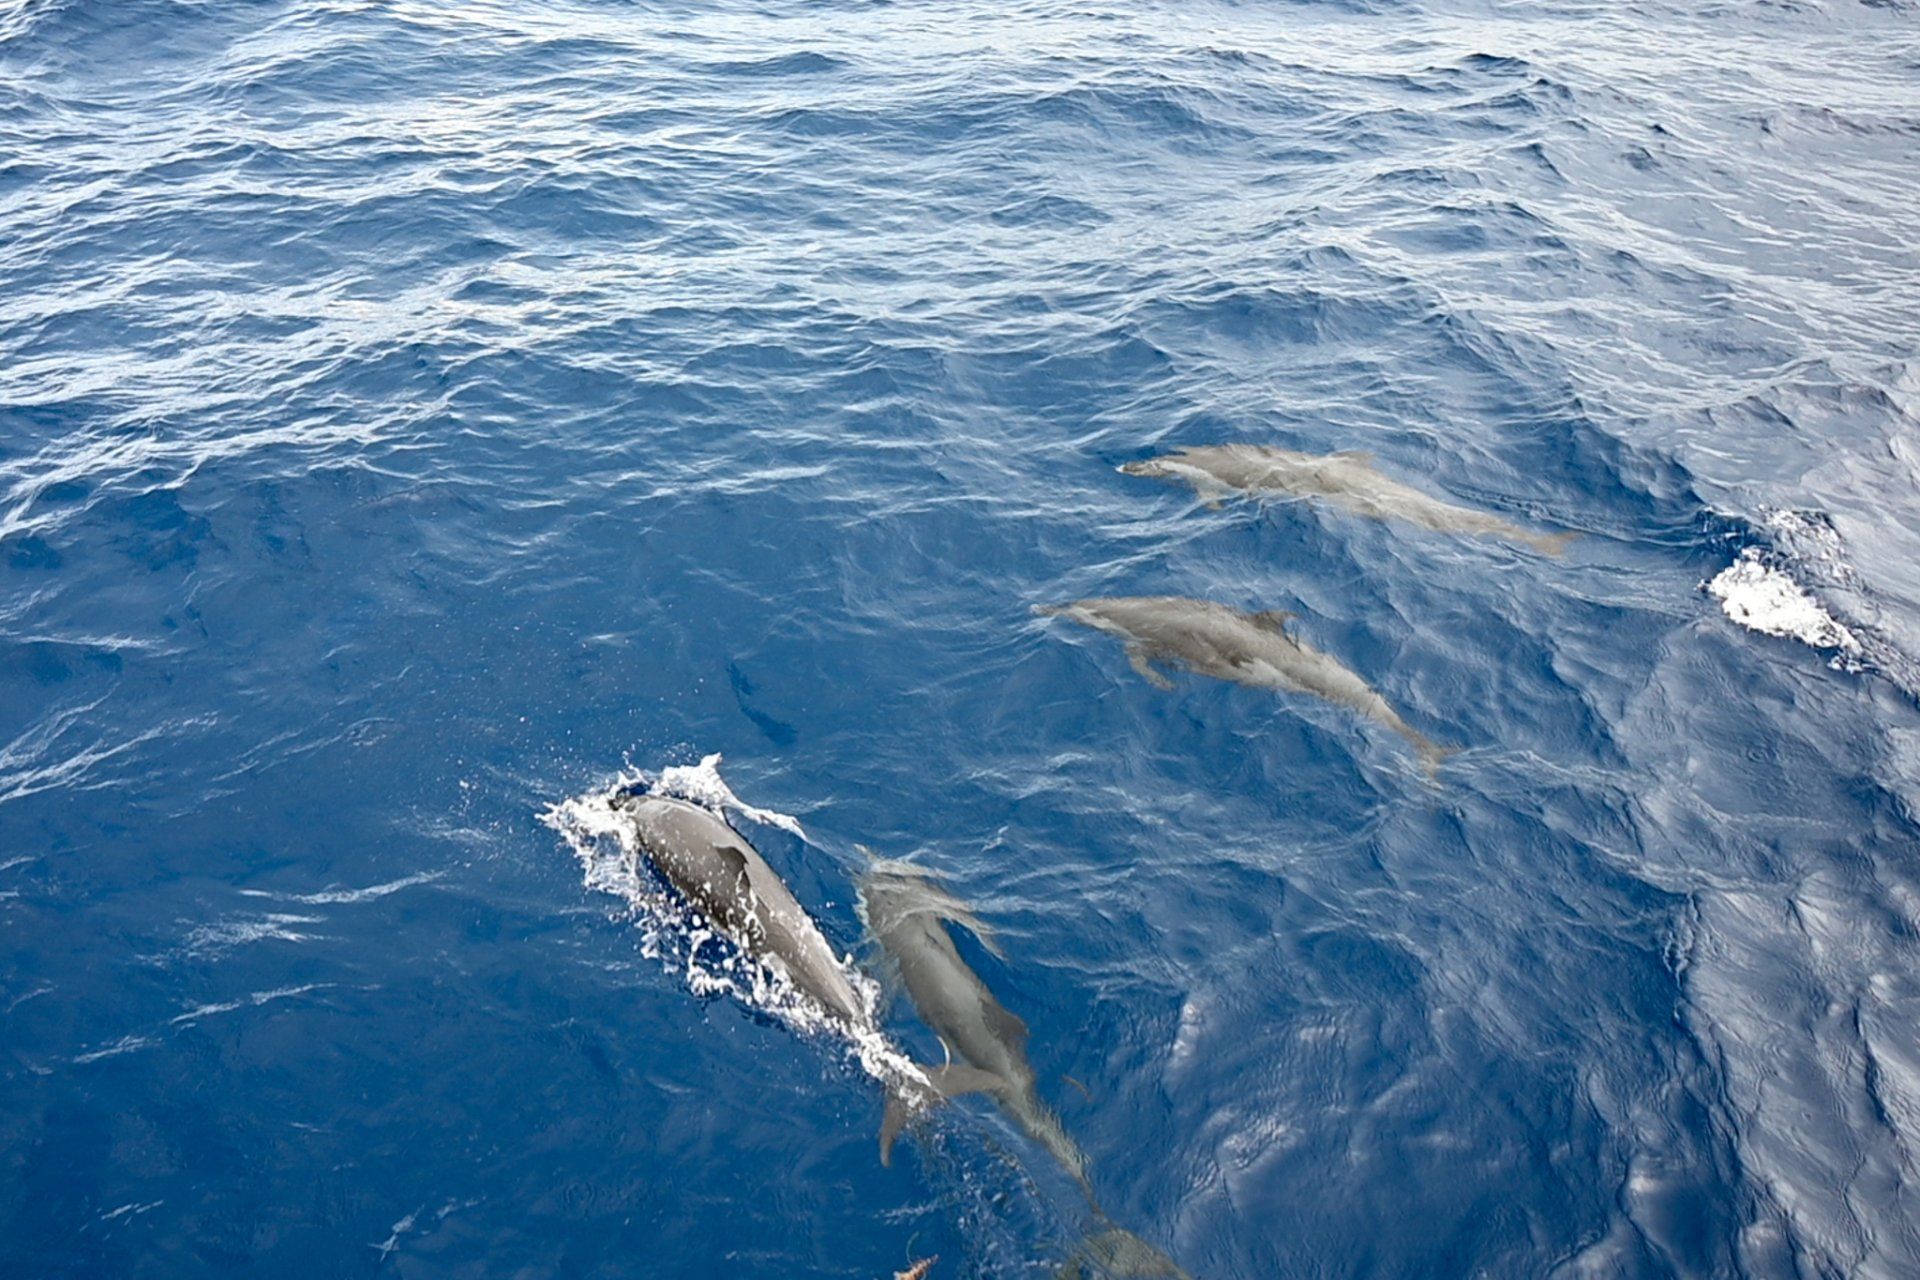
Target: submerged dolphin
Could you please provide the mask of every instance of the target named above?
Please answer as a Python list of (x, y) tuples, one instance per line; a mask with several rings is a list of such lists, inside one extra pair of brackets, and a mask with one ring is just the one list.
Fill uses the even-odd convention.
[[(877, 862), (858, 880), (861, 908), (871, 933), (898, 967), (912, 1004), (948, 1050), (995, 1080), (988, 1091), (1010, 1117), (1073, 1176), (1104, 1230), (1082, 1242), (1061, 1274), (1065, 1278), (1093, 1274), (1190, 1280), (1186, 1273), (1151, 1244), (1112, 1224), (1094, 1196), (1083, 1152), (1065, 1132), (1056, 1114), (1038, 1096), (1035, 1072), (1024, 1051), (1028, 1030), (1019, 1018), (1004, 1008), (958, 952), (944, 922), (962, 923), (992, 953), (999, 954), (991, 934), (966, 905), (932, 882), (922, 870), (901, 862)], [(891, 1103), (881, 1139), (883, 1161), (906, 1116), (904, 1109)]]
[(1291, 615), (1282, 611), (1246, 613), (1218, 603), (1181, 597), (1163, 596), (1086, 599), (1059, 606), (1036, 606), (1042, 616), (1060, 616), (1123, 639), (1133, 669), (1158, 688), (1171, 690), (1174, 684), (1152, 664), (1175, 660), (1198, 674), (1260, 688), (1308, 693), (1350, 708), (1401, 735), (1416, 748), (1429, 775), (1449, 752), (1410, 727), (1381, 695), (1342, 663), (1287, 633), (1285, 622)]
[(1495, 538), (1526, 545), (1549, 555), (1560, 555), (1578, 534), (1567, 532), (1540, 535), (1490, 513), (1448, 503), (1382, 474), (1373, 466), (1372, 455), (1361, 450), (1315, 455), (1261, 445), (1233, 444), (1190, 447), (1159, 457), (1125, 463), (1118, 469), (1126, 474), (1184, 481), (1213, 506), (1229, 495), (1282, 494), (1326, 500), (1353, 514), (1383, 520), (1398, 519), (1429, 530)]
[[(845, 1031), (856, 1036), (880, 1036), (874, 1013), (855, 990), (842, 961), (790, 889), (745, 837), (712, 810), (684, 800), (647, 794), (617, 796), (615, 806), (629, 819), (639, 850), (670, 884), (747, 954), (786, 980)], [(951, 1064), (942, 1069), (923, 1069), (918, 1076), (889, 1081), (889, 1108), (922, 1109), (941, 1097), (998, 1086), (987, 1074)]]
[[(966, 907), (909, 865), (877, 862), (857, 883), (869, 931), (897, 965), (910, 998), (925, 1023), (936, 1032), (949, 1052), (993, 1078), (989, 1091), (1009, 1117), (1062, 1164), (1084, 1189), (1088, 1187), (1084, 1155), (1037, 1093), (1035, 1073), (1025, 1053), (1026, 1024), (1002, 1006), (958, 952), (942, 921), (955, 920), (967, 926), (996, 955), (991, 936)], [(891, 1105), (881, 1138), (883, 1163), (906, 1115)]]

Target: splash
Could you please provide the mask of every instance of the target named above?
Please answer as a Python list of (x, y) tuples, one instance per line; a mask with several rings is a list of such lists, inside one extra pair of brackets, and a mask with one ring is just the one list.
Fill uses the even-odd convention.
[(1707, 584), (1707, 589), (1719, 602), (1728, 619), (1763, 634), (1796, 639), (1814, 648), (1834, 650), (1833, 666), (1856, 670), (1864, 652), (1860, 640), (1821, 606), (1805, 588), (1757, 548), (1748, 547), (1735, 562)]
[(716, 811), (731, 810), (755, 822), (784, 830), (804, 841), (807, 837), (798, 820), (789, 815), (748, 805), (737, 796), (719, 773), (722, 755), (715, 753), (703, 757), (695, 766), (671, 766), (663, 770), (652, 790), (656, 794), (671, 795), (698, 803)]

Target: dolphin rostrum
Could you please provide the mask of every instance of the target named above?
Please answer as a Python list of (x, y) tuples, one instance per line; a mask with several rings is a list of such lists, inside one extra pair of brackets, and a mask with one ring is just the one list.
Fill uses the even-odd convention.
[[(615, 798), (615, 805), (628, 819), (638, 849), (673, 887), (745, 953), (785, 980), (852, 1038), (883, 1041), (872, 1008), (859, 995), (834, 949), (782, 879), (743, 836), (714, 811), (688, 801), (652, 794), (627, 794)], [(953, 1064), (943, 1068), (910, 1070), (888, 1081), (890, 1115), (895, 1106), (917, 1111), (944, 1097), (998, 1086), (998, 1080), (970, 1068)]]
[(1353, 514), (1381, 520), (1398, 519), (1428, 530), (1500, 539), (1525, 545), (1547, 554), (1560, 555), (1577, 534), (1570, 532), (1543, 534), (1532, 532), (1490, 513), (1448, 503), (1382, 474), (1373, 464), (1372, 455), (1361, 450), (1315, 455), (1250, 443), (1189, 447), (1158, 457), (1125, 463), (1118, 469), (1126, 474), (1184, 481), (1213, 507), (1227, 496), (1280, 494), (1325, 500)]
[[(944, 922), (961, 923), (994, 955), (1000, 954), (992, 934), (965, 905), (910, 863), (876, 861), (858, 881), (862, 913), (873, 936), (896, 965), (913, 1005), (947, 1050), (994, 1079), (988, 1090), (1011, 1119), (1072, 1175), (1104, 1230), (1082, 1242), (1061, 1276), (1083, 1276), (1091, 1268), (1096, 1274), (1192, 1280), (1156, 1247), (1111, 1223), (1094, 1195), (1084, 1153), (1064, 1130), (1056, 1114), (1038, 1096), (1035, 1072), (1024, 1051), (1028, 1030), (1018, 1017), (1005, 1009), (959, 953)], [(891, 1102), (882, 1133), (883, 1158), (906, 1118), (905, 1109)]]
[(1063, 617), (1123, 639), (1133, 670), (1160, 689), (1171, 690), (1174, 684), (1152, 664), (1176, 661), (1198, 674), (1259, 688), (1307, 693), (1352, 709), (1399, 734), (1416, 748), (1429, 775), (1448, 752), (1408, 725), (1384, 697), (1337, 660), (1289, 634), (1285, 624), (1292, 615), (1283, 611), (1246, 613), (1218, 603), (1179, 596), (1088, 598), (1060, 606), (1036, 606), (1039, 615)]

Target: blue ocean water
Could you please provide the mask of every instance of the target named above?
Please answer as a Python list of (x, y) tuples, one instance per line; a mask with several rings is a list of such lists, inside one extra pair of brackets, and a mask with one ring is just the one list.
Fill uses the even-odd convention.
[[(1236, 1277), (1912, 1276), (1920, 1273), (1920, 728), (1920, 12), (1895, 2), (977, 4), (0, 0), (0, 1274), (27, 1276), (884, 1276), (938, 1253), (931, 1277), (1050, 1275), (1094, 1224), (1056, 1166), (987, 1101), (961, 1100), (880, 1167), (881, 1092), (846, 1049), (705, 983), (638, 906), (594, 881), (543, 813), (623, 777), (721, 754), (728, 786), (807, 831), (740, 822), (839, 946), (872, 965), (851, 885), (871, 851), (926, 867), (994, 929), (1003, 959), (960, 932), (963, 956), (1030, 1029), (1029, 1054), (1108, 1214), (1202, 1280)], [(1431, 785), (1397, 739), (1336, 706), (1183, 675), (1155, 690), (1108, 637), (1034, 616), (1039, 603), (1171, 593), (1298, 614), (1297, 633), (1362, 675), (1451, 756)], [(1444, 498), (1583, 537), (1560, 559), (1290, 502), (1221, 507), (1115, 468), (1167, 448), (1227, 441), (1373, 453), (1382, 470)], [(1857, 642), (1851, 649), (1740, 626), (1702, 586), (1742, 559)], [(886, 1026), (922, 1059), (941, 1048), (893, 993)]]

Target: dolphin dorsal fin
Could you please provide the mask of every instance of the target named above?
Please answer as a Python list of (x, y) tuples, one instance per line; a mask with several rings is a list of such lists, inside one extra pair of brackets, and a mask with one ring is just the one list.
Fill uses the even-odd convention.
[(715, 854), (725, 868), (739, 878), (749, 878), (749, 865), (746, 853), (740, 847), (728, 844), (715, 846)]
[(1254, 622), (1264, 628), (1282, 636), (1287, 635), (1287, 622), (1297, 616), (1293, 611), (1283, 610), (1267, 610), (1255, 612), (1250, 616)]
[(984, 1012), (983, 1019), (989, 1029), (996, 1038), (1009, 1045), (1023, 1045), (1029, 1037), (1029, 1029), (1022, 1019), (994, 1001), (990, 1001)]

